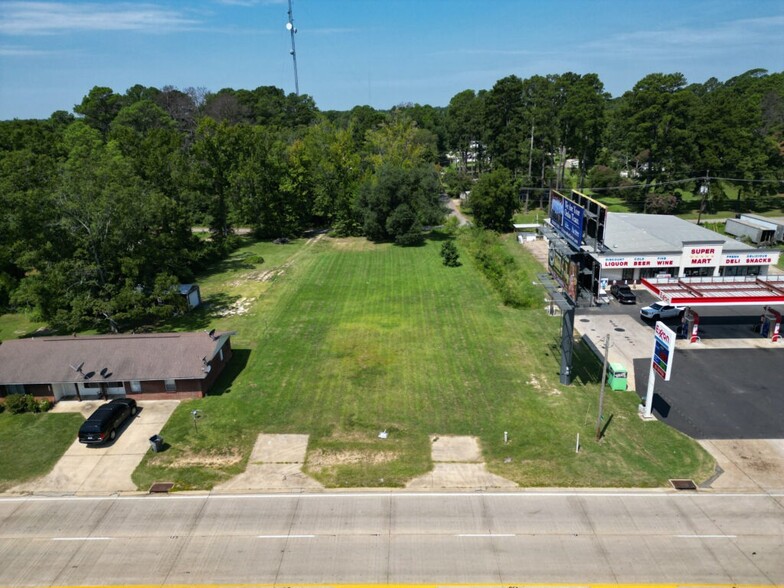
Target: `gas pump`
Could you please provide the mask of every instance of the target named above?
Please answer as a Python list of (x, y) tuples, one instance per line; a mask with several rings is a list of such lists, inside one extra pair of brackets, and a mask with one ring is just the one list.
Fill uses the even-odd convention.
[(778, 342), (780, 339), (780, 330), (782, 318), (781, 313), (769, 307), (764, 307), (763, 310), (764, 311), (760, 318), (760, 334), (762, 337), (766, 337), (770, 336), (772, 342)]
[(687, 308), (683, 316), (679, 332), (685, 337), (689, 337), (691, 343), (695, 343), (699, 341), (699, 314), (691, 308)]

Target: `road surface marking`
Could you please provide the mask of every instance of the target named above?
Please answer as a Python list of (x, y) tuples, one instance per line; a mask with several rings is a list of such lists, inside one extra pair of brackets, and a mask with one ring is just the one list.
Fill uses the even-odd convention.
[(722, 498), (783, 498), (783, 492), (754, 493), (713, 493), (691, 494), (674, 491), (661, 492), (658, 488), (648, 492), (577, 492), (573, 491), (555, 492), (498, 492), (478, 494), (474, 493), (453, 493), (437, 492), (431, 493), (413, 492), (375, 493), (358, 493), (332, 494), (328, 493), (308, 494), (299, 493), (295, 494), (180, 494), (176, 493), (159, 496), (151, 495), (48, 497), (38, 496), (0, 497), (0, 502), (47, 502), (80, 501), (187, 500), (218, 500), (251, 499), (275, 500), (296, 498), (309, 500), (340, 499), (355, 500), (359, 498), (461, 498), (465, 499), (488, 498), (509, 498), (532, 499), (547, 497), (580, 497), (591, 498), (602, 497), (625, 498), (650, 498), (700, 500)]
[(475, 537), (479, 538), (488, 537), (515, 537), (515, 534), (501, 534), (485, 533), (483, 534), (457, 534), (456, 537), (468, 537), (470, 538)]
[(58, 537), (50, 539), (53, 541), (107, 541), (112, 539), (109, 537)]
[(737, 538), (737, 535), (724, 535), (716, 534), (712, 535), (675, 535), (675, 537), (680, 538)]
[(307, 534), (303, 534), (301, 535), (258, 535), (257, 538), (266, 539), (278, 539), (299, 538), (315, 538), (317, 535)]

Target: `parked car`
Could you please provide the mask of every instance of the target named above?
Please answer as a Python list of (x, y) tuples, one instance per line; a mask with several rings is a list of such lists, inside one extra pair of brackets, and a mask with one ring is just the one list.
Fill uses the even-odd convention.
[(612, 295), (620, 302), (626, 304), (636, 304), (636, 296), (629, 286), (625, 285), (613, 284), (610, 289)]
[(640, 310), (640, 314), (643, 318), (655, 320), (678, 317), (681, 317), (685, 311), (684, 307), (669, 305), (664, 302), (657, 302), (645, 307)]
[(130, 418), (136, 415), (138, 411), (136, 401), (129, 398), (117, 398), (108, 403), (98, 407), (82, 425), (79, 430), (78, 437), (79, 442), (87, 444), (98, 444), (116, 439), (117, 430)]

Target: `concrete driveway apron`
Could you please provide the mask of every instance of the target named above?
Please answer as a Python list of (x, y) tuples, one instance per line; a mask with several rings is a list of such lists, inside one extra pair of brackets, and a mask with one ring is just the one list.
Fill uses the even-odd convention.
[[(110, 444), (98, 446), (87, 446), (75, 440), (49, 474), (11, 489), (11, 493), (57, 494), (107, 494), (137, 490), (130, 477), (146, 452), (150, 450), (149, 438), (160, 432), (179, 402), (175, 400), (139, 401), (139, 411), (136, 417), (126, 422), (116, 440)], [(102, 403), (97, 401), (78, 402), (70, 401), (58, 403), (54, 410), (65, 412), (81, 412), (86, 418)]]

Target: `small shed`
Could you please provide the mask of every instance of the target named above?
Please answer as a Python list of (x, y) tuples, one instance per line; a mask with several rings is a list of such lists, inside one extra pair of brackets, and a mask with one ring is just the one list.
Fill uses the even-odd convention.
[(180, 294), (186, 298), (187, 304), (189, 309), (193, 309), (201, 305), (202, 301), (198, 284), (180, 284), (179, 287)]

